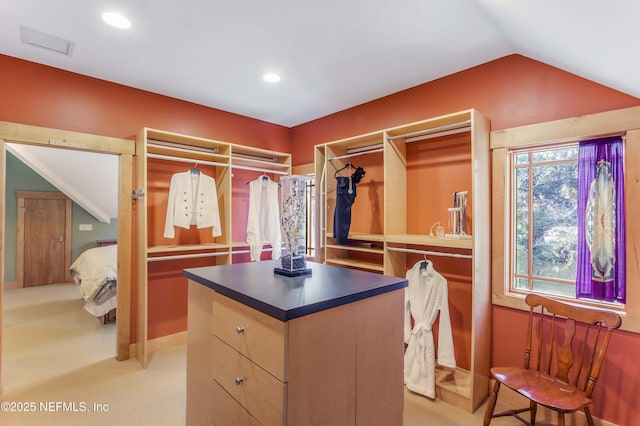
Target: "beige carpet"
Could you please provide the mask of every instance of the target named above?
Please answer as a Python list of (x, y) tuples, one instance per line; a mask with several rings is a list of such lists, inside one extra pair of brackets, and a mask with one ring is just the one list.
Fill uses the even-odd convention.
[[(82, 309), (83, 303), (74, 284), (55, 285), (4, 291), (4, 309), (2, 386), (0, 420), (0, 425), (86, 425), (177, 426), (185, 424), (185, 369), (186, 361), (184, 345), (155, 353), (146, 370), (141, 368), (136, 359), (120, 362), (115, 360), (115, 325), (105, 325)], [(433, 401), (406, 391), (405, 396), (405, 425), (415, 426), (482, 425), (483, 406), (473, 415), (441, 401)], [(520, 423), (514, 419), (496, 419), (491, 425), (515, 425)]]
[[(84, 304), (77, 289), (72, 283), (4, 291), (3, 363), (0, 425), (182, 425), (185, 418), (185, 346), (164, 351), (155, 355), (148, 369), (143, 370), (135, 359), (119, 362), (115, 360), (115, 324), (103, 325), (82, 308)], [(6, 412), (7, 403), (9, 408), (22, 411)]]

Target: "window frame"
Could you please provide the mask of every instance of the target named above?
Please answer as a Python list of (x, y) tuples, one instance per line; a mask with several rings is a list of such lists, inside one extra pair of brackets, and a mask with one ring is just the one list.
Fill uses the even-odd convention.
[[(509, 208), (508, 224), (509, 246), (509, 272), (508, 276), (509, 282), (509, 293), (520, 294), (525, 296), (529, 293), (536, 293), (569, 300), (577, 300), (574, 298), (560, 295), (556, 293), (548, 293), (536, 291), (529, 289), (517, 289), (514, 283), (517, 276), (522, 275), (516, 272), (516, 259), (515, 252), (516, 248), (515, 237), (515, 228), (514, 224), (516, 215), (514, 201), (514, 188), (510, 188), (509, 192), (505, 194), (505, 202), (508, 202)], [(528, 169), (529, 179), (532, 179), (531, 170), (532, 167), (540, 166), (543, 163), (529, 160), (525, 165), (513, 163), (512, 160), (519, 154), (526, 153), (529, 157), (533, 157), (534, 151), (542, 151), (572, 147), (578, 148), (577, 142), (548, 144), (540, 146), (511, 148), (507, 151), (509, 171), (507, 175), (510, 183), (515, 181), (515, 173), (518, 168), (524, 168)], [(550, 282), (556, 282), (560, 284), (567, 284), (572, 281), (565, 279), (556, 279), (549, 277), (535, 276), (532, 269), (533, 256), (530, 243), (528, 247), (527, 266), (527, 278), (534, 280), (537, 278)], [(528, 233), (530, 242), (532, 238), (533, 201), (531, 192), (529, 192)], [(575, 161), (571, 160), (555, 160), (546, 162), (547, 165), (554, 164), (567, 164), (574, 161), (577, 165), (578, 160), (576, 156)], [(575, 291), (575, 279), (573, 282), (573, 288)], [(609, 304), (600, 307), (609, 308)], [(531, 189), (532, 181), (530, 180), (530, 191)]]
[[(545, 146), (572, 143), (582, 140), (622, 133), (626, 134), (625, 159), (625, 200), (627, 212), (640, 211), (640, 187), (637, 183), (640, 178), (640, 106), (623, 109), (501, 130), (490, 132), (490, 147), (492, 154), (492, 300), (494, 305), (523, 310), (529, 310), (523, 299), (528, 292), (514, 292), (510, 290), (511, 256), (511, 230), (510, 225), (511, 203), (509, 151), (518, 148), (541, 148)], [(620, 313), (623, 317), (622, 329), (640, 333), (640, 303), (628, 303), (624, 306), (557, 296), (550, 296), (580, 305), (605, 307)], [(627, 301), (640, 301), (640, 266), (630, 260), (627, 264)], [(640, 224), (635, 221), (627, 221), (627, 254), (635, 253), (636, 242), (640, 243)]]

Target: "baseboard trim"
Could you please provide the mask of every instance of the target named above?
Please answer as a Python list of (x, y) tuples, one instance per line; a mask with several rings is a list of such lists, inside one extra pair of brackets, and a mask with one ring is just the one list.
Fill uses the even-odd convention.
[(4, 288), (5, 290), (16, 289), (18, 288), (17, 282), (5, 282), (4, 284)]
[[(187, 330), (182, 332), (176, 333), (169, 335), (160, 337), (147, 341), (147, 350), (149, 355), (161, 350), (167, 349), (185, 344), (186, 344), (187, 340)], [(136, 343), (131, 343), (129, 349), (129, 358), (136, 358), (137, 354), (136, 349)]]

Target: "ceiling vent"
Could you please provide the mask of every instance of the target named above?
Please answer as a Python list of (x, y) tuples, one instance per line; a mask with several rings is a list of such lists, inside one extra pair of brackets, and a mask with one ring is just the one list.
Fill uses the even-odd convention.
[(72, 55), (73, 49), (75, 43), (71, 41), (35, 30), (21, 25), (21, 41), (23, 43), (43, 48), (70, 56)]

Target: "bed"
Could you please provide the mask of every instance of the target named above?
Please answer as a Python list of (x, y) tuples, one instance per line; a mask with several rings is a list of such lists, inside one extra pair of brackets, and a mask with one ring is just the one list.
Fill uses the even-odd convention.
[(115, 310), (117, 303), (116, 285), (117, 281), (117, 245), (104, 245), (86, 250), (71, 264), (71, 275), (79, 289), (85, 302), (84, 309), (94, 316), (101, 318), (103, 323), (110, 322), (115, 318)]

